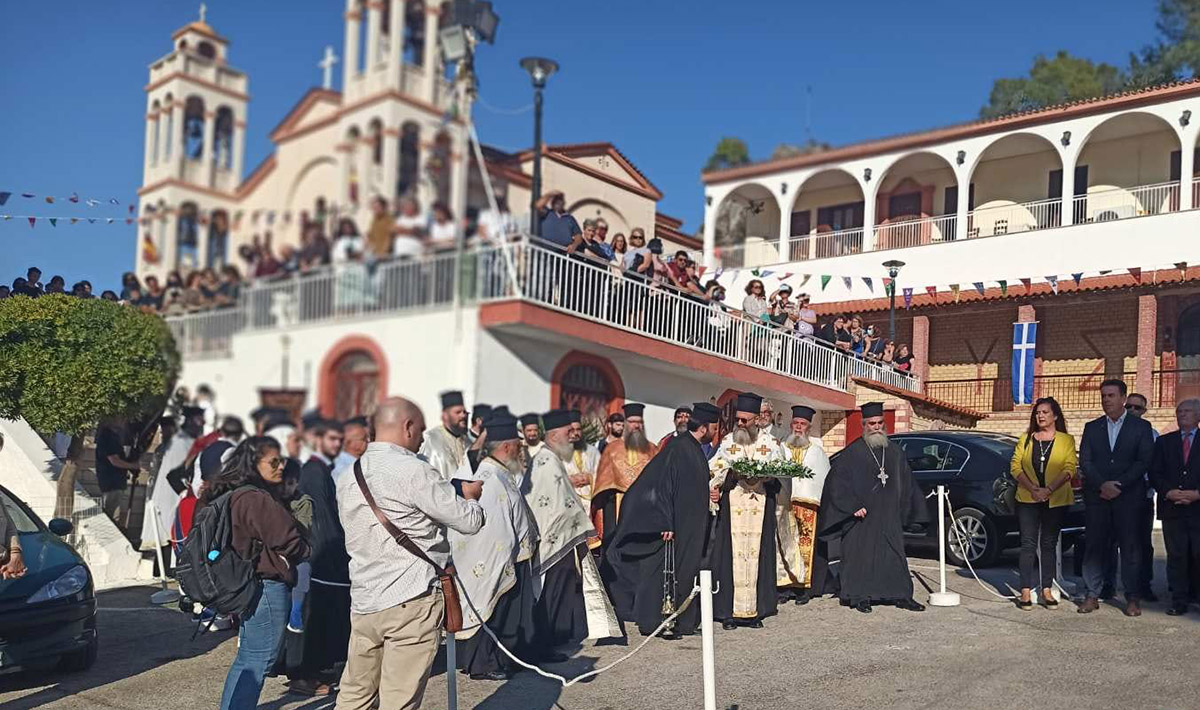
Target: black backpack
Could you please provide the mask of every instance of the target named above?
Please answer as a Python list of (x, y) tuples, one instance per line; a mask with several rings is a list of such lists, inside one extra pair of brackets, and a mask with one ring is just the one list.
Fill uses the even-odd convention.
[(261, 582), (256, 572), (257, 553), (248, 560), (241, 557), (232, 546), (232, 531), (231, 506), (234, 496), (255, 488), (244, 486), (220, 496), (196, 513), (191, 531), (180, 549), (175, 574), (183, 593), (194, 601), (223, 614), (235, 613), (244, 614), (251, 610), (261, 590)]

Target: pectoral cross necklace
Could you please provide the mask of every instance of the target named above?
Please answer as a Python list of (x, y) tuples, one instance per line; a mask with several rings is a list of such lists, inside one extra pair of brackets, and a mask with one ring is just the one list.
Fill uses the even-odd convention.
[(879, 464), (879, 474), (876, 476), (885, 488), (889, 477), (885, 470), (886, 448), (882, 451), (880, 458), (876, 458), (873, 447), (867, 446), (873, 459)]

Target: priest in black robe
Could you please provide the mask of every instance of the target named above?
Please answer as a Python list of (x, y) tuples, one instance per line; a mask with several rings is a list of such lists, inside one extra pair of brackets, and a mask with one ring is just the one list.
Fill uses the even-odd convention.
[(868, 614), (874, 604), (891, 604), (910, 611), (923, 611), (925, 607), (913, 599), (913, 586), (904, 546), (904, 528), (909, 524), (927, 522), (924, 498), (914, 478), (903, 450), (890, 442), (887, 436), (882, 403), (872, 402), (862, 406), (863, 435), (844, 449), (833, 463), (818, 519), (822, 536), (840, 543), (841, 561), (839, 568), (840, 598), (842, 603)]
[[(706, 402), (695, 404), (686, 435), (672, 437), (651, 461), (625, 493), (620, 519), (606, 546), (602, 571), (619, 618), (623, 621), (636, 623), (641, 635), (650, 635), (669, 614), (664, 614), (664, 597), (668, 584), (664, 571), (668, 551), (673, 551), (674, 583), (671, 593), (671, 609), (677, 609), (688, 596), (702, 566), (707, 538), (709, 491), (709, 467), (701, 446), (710, 439), (721, 413), (716, 407)], [(700, 621), (700, 600), (695, 599), (662, 636), (671, 639), (695, 633)]]

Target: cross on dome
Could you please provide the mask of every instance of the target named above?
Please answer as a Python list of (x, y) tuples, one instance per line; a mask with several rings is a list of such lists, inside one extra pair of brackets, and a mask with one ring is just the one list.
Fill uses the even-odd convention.
[(323, 59), (317, 64), (323, 71), (323, 89), (332, 89), (332, 69), (339, 59), (336, 55), (333, 47), (327, 45), (325, 51)]
[(206, 21), (207, 6), (205, 2), (201, 2), (199, 6), (199, 21), (204, 24)]

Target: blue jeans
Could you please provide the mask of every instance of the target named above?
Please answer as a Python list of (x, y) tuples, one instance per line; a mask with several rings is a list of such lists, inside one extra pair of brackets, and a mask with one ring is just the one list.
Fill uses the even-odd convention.
[(275, 661), (290, 609), (290, 589), (286, 583), (272, 580), (263, 580), (262, 593), (254, 610), (248, 615), (243, 617), (239, 633), (239, 649), (226, 678), (220, 706), (221, 710), (252, 710), (257, 707), (266, 674)]

